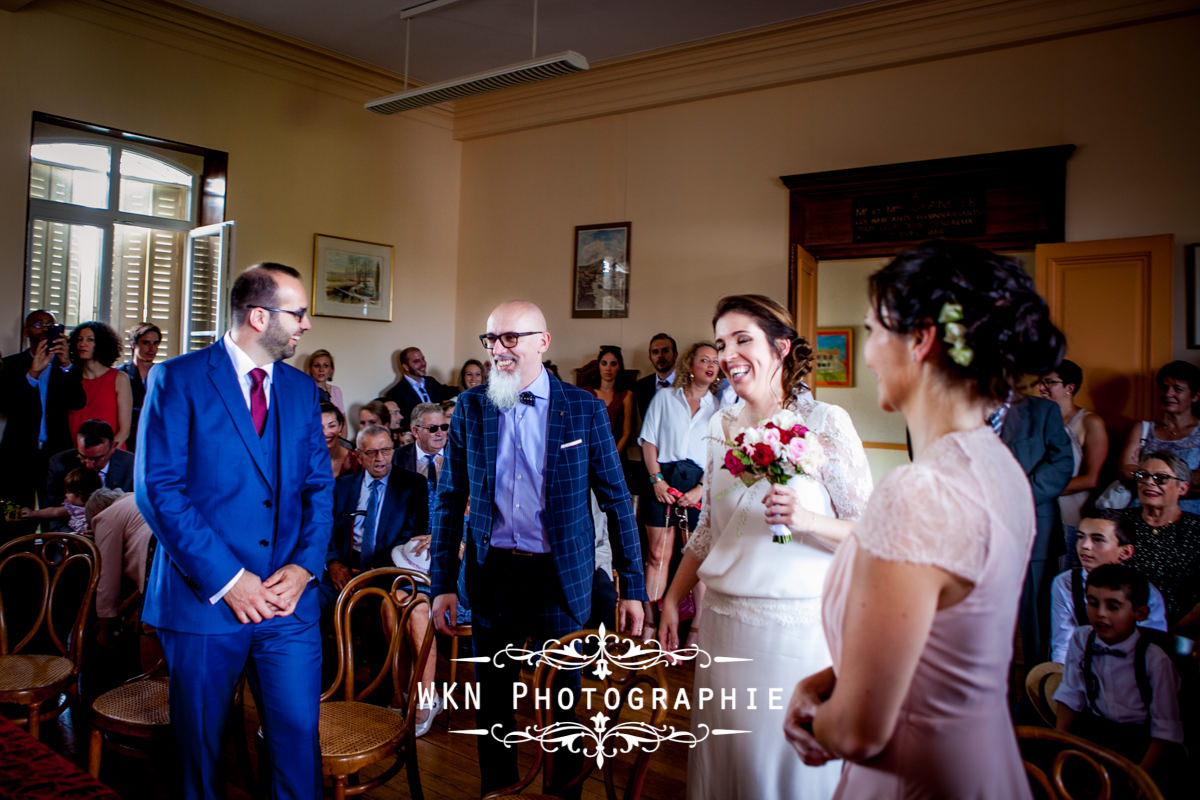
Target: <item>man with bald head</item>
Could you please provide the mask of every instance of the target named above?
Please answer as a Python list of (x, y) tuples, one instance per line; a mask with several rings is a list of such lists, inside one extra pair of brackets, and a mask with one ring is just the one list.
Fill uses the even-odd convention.
[[(591, 589), (596, 560), (589, 491), (595, 491), (601, 510), (610, 515), (613, 562), (619, 576), (622, 599), (618, 608), (618, 627), (634, 636), (641, 634), (644, 592), (637, 529), (604, 404), (589, 393), (556, 380), (541, 364), (551, 339), (541, 309), (526, 301), (510, 301), (495, 308), (480, 339), (492, 360), (489, 382), (459, 395), (433, 509), (432, 587), (437, 630), (453, 634), (457, 608), (458, 548), (464, 538), (466, 593), (472, 609), (475, 653), (492, 655), (531, 636), (537, 649), (546, 640), (582, 630), (591, 613)], [(520, 678), (517, 667), (502, 659), (504, 664), (477, 664), (481, 703), (477, 716), (479, 727), (506, 733), (514, 729), (512, 684)], [(517, 781), (516, 753), (489, 735), (478, 737), (483, 794)], [(546, 789), (564, 786), (577, 772), (579, 761), (559, 754)], [(566, 670), (564, 685), (578, 687), (578, 672)], [(573, 717), (555, 708), (556, 720)], [(468, 498), (471, 512), (463, 524)]]

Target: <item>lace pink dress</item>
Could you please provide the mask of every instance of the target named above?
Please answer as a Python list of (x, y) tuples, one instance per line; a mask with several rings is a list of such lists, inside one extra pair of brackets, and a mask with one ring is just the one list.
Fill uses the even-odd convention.
[(854, 532), (837, 551), (824, 589), (823, 619), (836, 673), (841, 668), (842, 626), (858, 547), (883, 560), (938, 566), (975, 584), (962, 602), (937, 612), (890, 742), (880, 755), (867, 764), (847, 764), (836, 796), (847, 798), (965, 798), (1006, 800), (1031, 797), (1007, 707), (1007, 688), (1018, 603), (1036, 526), (1029, 480), (1006, 447), (988, 426), (973, 431), (948, 435), (937, 441), (919, 462), (895, 469), (879, 484)]
[[(702, 561), (698, 573), (707, 586), (699, 646), (714, 657), (746, 659), (696, 668), (694, 697), (711, 690), (714, 701), (691, 708), (691, 730), (699, 736), (707, 729), (735, 732), (710, 736), (688, 753), (687, 792), (688, 800), (822, 800), (832, 796), (840, 775), (841, 761), (816, 768), (804, 766), (782, 734), (784, 710), (798, 679), (831, 665), (820, 622), (821, 589), (833, 554), (828, 549), (799, 535), (789, 544), (773, 543), (762, 502), (770, 486), (763, 480), (748, 488), (722, 468), (726, 442), (740, 431), (736, 423), (742, 404), (719, 410), (710, 421), (703, 507), (697, 529), (688, 541), (688, 551)], [(873, 485), (864, 450), (848, 414), (840, 407), (818, 402), (807, 393), (797, 399), (795, 409), (818, 435), (827, 459), (819, 480), (799, 477), (790, 482), (808, 511), (854, 520), (863, 513)]]

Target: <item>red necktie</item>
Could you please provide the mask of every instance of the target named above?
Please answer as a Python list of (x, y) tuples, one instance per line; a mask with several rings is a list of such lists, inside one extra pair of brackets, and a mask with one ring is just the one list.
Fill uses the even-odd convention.
[(249, 372), (252, 383), (250, 391), (250, 413), (257, 432), (260, 438), (264, 432), (267, 414), (267, 404), (263, 384), (267, 376), (266, 371), (260, 368), (255, 368)]

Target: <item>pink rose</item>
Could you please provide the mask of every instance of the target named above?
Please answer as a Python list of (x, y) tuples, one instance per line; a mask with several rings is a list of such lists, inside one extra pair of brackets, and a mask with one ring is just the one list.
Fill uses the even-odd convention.
[(787, 444), (787, 460), (793, 464), (798, 464), (804, 459), (807, 449), (806, 441), (801, 437), (795, 437)]
[(727, 450), (724, 460), (724, 468), (730, 472), (735, 477), (739, 477), (745, 471), (746, 466), (733, 450)]

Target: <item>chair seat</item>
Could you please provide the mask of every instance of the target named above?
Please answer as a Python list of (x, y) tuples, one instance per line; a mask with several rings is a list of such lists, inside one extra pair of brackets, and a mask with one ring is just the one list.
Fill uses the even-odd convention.
[(319, 736), (322, 759), (348, 758), (366, 754), (392, 744), (403, 731), (403, 717), (394, 711), (367, 703), (340, 701), (327, 701), (320, 704)]
[(122, 685), (100, 695), (92, 704), (97, 721), (110, 720), (122, 725), (144, 727), (168, 726), (170, 722), (168, 697), (169, 691), (169, 681), (165, 678), (138, 680)]
[(71, 660), (60, 656), (35, 654), (25, 655), (0, 655), (0, 693), (17, 692), (25, 692), (62, 686), (70, 683), (74, 675), (74, 666)]

